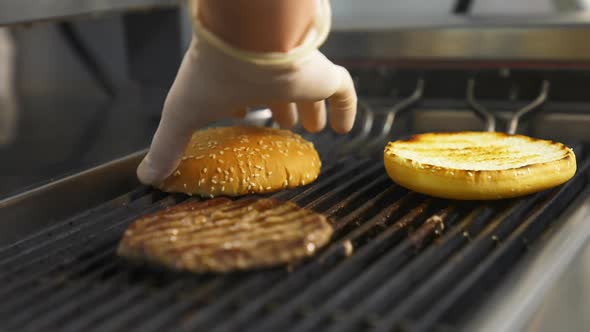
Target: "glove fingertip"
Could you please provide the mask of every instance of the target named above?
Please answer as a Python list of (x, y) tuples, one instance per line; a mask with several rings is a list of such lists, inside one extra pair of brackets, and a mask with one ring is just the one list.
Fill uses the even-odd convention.
[(166, 175), (162, 173), (159, 169), (154, 166), (150, 159), (148, 155), (142, 160), (137, 169), (136, 172), (138, 178), (141, 183), (147, 185), (156, 185), (160, 183)]

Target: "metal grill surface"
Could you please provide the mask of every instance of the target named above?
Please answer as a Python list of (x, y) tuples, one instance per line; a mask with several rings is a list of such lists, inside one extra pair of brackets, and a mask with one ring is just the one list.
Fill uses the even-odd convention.
[(272, 195), (324, 214), (332, 221), (336, 231), (331, 243), (314, 257), (294, 266), (221, 275), (193, 275), (131, 265), (115, 256), (115, 248), (124, 230), (136, 217), (192, 198), (180, 195), (169, 195), (143, 187), (61, 221), (0, 251), (0, 329), (24, 331), (262, 331), (420, 331), (453, 328), (486, 298), (542, 235), (557, 221), (560, 214), (576, 196), (590, 194), (587, 178), (590, 161), (584, 154), (582, 145), (575, 147), (579, 162), (577, 175), (563, 186), (523, 198), (493, 202), (463, 202), (435, 199), (405, 190), (388, 180), (379, 156), (382, 144), (373, 139), (368, 146), (379, 147), (362, 153), (365, 157), (338, 158), (354, 146), (365, 146), (370, 137), (341, 137), (328, 132), (309, 138), (315, 141), (325, 165), (318, 180), (312, 185)]

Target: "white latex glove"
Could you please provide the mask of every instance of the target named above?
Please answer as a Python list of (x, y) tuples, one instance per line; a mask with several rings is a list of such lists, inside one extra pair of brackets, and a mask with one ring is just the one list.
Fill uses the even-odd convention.
[(316, 49), (288, 64), (272, 65), (261, 65), (239, 59), (219, 50), (206, 41), (200, 42), (194, 37), (184, 57), (178, 73), (165, 102), (161, 120), (152, 142), (149, 152), (139, 166), (137, 172), (140, 181), (145, 184), (158, 184), (175, 170), (194, 131), (216, 120), (227, 118), (237, 113), (243, 115), (248, 106), (267, 105), (272, 111), (274, 119), (284, 128), (289, 128), (297, 122), (298, 114), (304, 128), (311, 132), (316, 132), (324, 128), (326, 121), (325, 99), (329, 104), (331, 126), (337, 133), (346, 133), (352, 128), (356, 112), (357, 99), (352, 79), (345, 68), (335, 65)]

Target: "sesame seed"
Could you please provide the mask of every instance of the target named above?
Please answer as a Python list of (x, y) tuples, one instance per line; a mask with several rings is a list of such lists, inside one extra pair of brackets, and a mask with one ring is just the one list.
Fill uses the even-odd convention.
[(182, 173), (178, 170), (175, 170), (177, 171), (173, 174), (176, 176), (182, 175), (180, 174)]
[(225, 191), (225, 186), (222, 186), (221, 189), (221, 191)]
[(232, 179), (231, 177), (229, 180), (230, 183), (234, 181), (233, 177)]
[(218, 162), (221, 164), (225, 163), (224, 162), (223, 160), (219, 159), (218, 158)]
[(222, 172), (221, 168), (217, 167), (216, 170), (218, 173), (222, 173)]
[(271, 188), (272, 187), (268, 186), (267, 185), (266, 190), (270, 190)]
[(220, 153), (218, 154), (223, 155), (224, 153), (224, 151), (222, 150), (218, 152)]
[(263, 167), (259, 165), (255, 165), (255, 168), (261, 170), (263, 169)]
[(198, 160), (204, 158), (204, 155), (200, 155), (195, 158), (196, 159)]
[(272, 171), (268, 171), (267, 174), (269, 176), (273, 175), (272, 174)]
[(187, 184), (185, 183), (184, 182), (183, 186), (186, 190), (187, 187)]
[(213, 184), (217, 184), (219, 182), (217, 180), (212, 178), (211, 181)]
[(205, 173), (207, 173), (207, 168), (203, 168), (202, 172)]

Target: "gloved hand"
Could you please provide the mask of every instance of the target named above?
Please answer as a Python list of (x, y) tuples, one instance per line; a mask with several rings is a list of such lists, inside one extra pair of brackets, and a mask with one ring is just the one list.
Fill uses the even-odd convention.
[(238, 114), (244, 114), (247, 106), (266, 105), (271, 109), (274, 118), (281, 127), (289, 128), (297, 122), (298, 114), (305, 129), (311, 132), (316, 132), (324, 128), (326, 121), (325, 99), (329, 104), (331, 126), (338, 133), (348, 132), (352, 127), (355, 118), (357, 99), (352, 80), (347, 70), (331, 62), (315, 48), (287, 61), (274, 61), (270, 54), (266, 63), (245, 60), (226, 52), (206, 38), (194, 36), (190, 46), (185, 55), (176, 78), (166, 99), (161, 120), (148, 153), (138, 168), (137, 175), (142, 183), (155, 185), (159, 183), (175, 170), (193, 132), (211, 122)]

